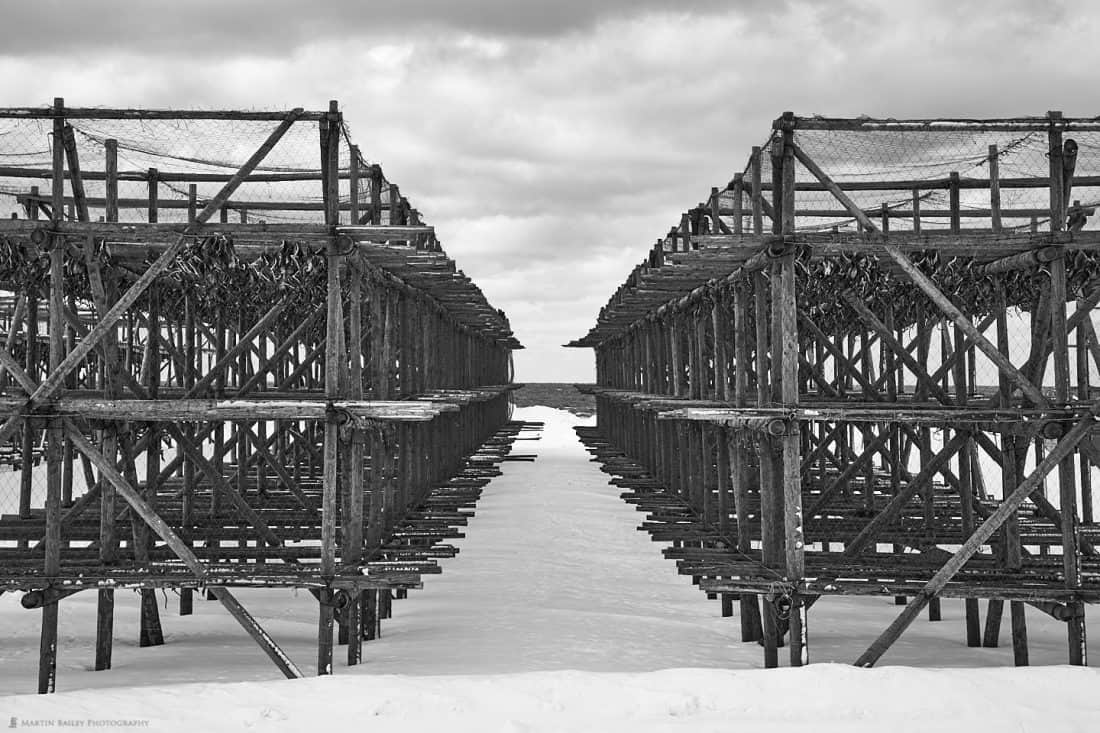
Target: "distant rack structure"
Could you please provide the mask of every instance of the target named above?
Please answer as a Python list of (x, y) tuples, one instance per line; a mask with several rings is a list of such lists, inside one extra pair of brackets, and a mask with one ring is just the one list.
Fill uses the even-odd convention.
[[(1100, 233), (1089, 229), (1100, 195), (1100, 119), (1071, 119), (1053, 111), (1044, 117), (986, 120), (837, 119), (783, 114), (742, 171), (688, 211), (618, 288), (587, 335), (568, 345), (595, 349), (599, 427), (579, 432), (631, 501), (650, 514), (644, 528), (674, 545), (666, 552), (731, 614), (739, 598), (743, 639), (763, 639), (766, 666), (775, 666), (788, 629), (791, 664), (807, 661), (806, 613), (819, 597), (830, 594), (894, 596), (905, 608), (855, 662), (873, 665), (924, 609), (938, 621), (940, 597), (965, 598), (967, 644), (997, 646), (1005, 602), (1010, 604), (1014, 660), (1029, 663), (1025, 603), (1066, 623), (1070, 664), (1086, 663), (1085, 604), (1100, 601), (1100, 535), (1093, 504), (1100, 456), (1100, 352), (1094, 323), (1100, 292)], [(988, 600), (984, 630), (978, 599)]]
[(318, 673), (332, 673), (334, 618), (353, 665), (391, 603), (456, 550), (442, 541), (460, 535), (475, 498), (522, 426), (510, 422), (511, 352), (520, 347), (507, 320), (444, 252), (433, 230), (376, 164), (364, 160), (335, 101), (324, 111), (249, 112), (74, 108), (57, 99), (50, 108), (0, 109), (0, 202), (9, 206), (0, 237), (0, 592), (23, 591), (23, 606), (43, 609), (39, 692), (55, 689), (58, 605), (74, 592), (98, 592), (95, 668), (111, 667), (115, 591), (141, 591), (141, 645), (163, 643), (154, 588), (178, 590), (181, 614), (190, 614), (196, 589), (221, 602), (288, 678), (302, 674), (232, 593), (233, 586), (306, 587), (319, 601)]

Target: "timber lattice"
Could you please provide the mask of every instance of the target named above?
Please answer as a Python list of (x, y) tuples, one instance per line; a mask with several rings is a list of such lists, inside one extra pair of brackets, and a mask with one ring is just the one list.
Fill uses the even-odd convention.
[[(937, 620), (940, 597), (965, 597), (967, 644), (997, 646), (1004, 605), (1009, 604), (1015, 662), (1027, 664), (1025, 602), (1066, 623), (1070, 663), (1085, 664), (1085, 604), (1100, 601), (1100, 532), (1095, 521), (1093, 492), (1100, 463), (1100, 351), (1094, 323), (1100, 292), (1100, 233), (1089, 229), (1100, 197), (1100, 124), (1051, 113), (1045, 117), (992, 120), (891, 120), (800, 117), (788, 113), (776, 120), (766, 145), (754, 148), (745, 169), (688, 211), (618, 288), (587, 335), (568, 346), (595, 348), (598, 384), (580, 388), (597, 396), (598, 428), (580, 436), (650, 515), (642, 528), (675, 545), (666, 553), (708, 593), (740, 599), (743, 637), (764, 642), (765, 664), (775, 666), (787, 630), (792, 665), (807, 661), (806, 613), (821, 594), (896, 595), (905, 609), (856, 662), (873, 665), (924, 608)], [(783, 606), (784, 625), (759, 609)], [(983, 631), (978, 599), (989, 600)]]
[(318, 599), (318, 672), (332, 673), (335, 621), (354, 665), (392, 603), (457, 550), (445, 542), (461, 535), (475, 501), (519, 433), (536, 427), (510, 421), (511, 352), (519, 347), (506, 318), (456, 266), (406, 197), (353, 143), (336, 102), (325, 111), (237, 112), (70, 108), (59, 98), (51, 108), (0, 110), (0, 199), (12, 207), (0, 227), (0, 592), (24, 591), (23, 605), (43, 612), (39, 691), (55, 689), (58, 605), (74, 592), (97, 592), (96, 670), (111, 667), (115, 591), (131, 588), (141, 592), (141, 645), (164, 643), (154, 588), (178, 590), (181, 616), (191, 613), (196, 590), (222, 603), (288, 678), (302, 673), (235, 598), (233, 587), (305, 587)]

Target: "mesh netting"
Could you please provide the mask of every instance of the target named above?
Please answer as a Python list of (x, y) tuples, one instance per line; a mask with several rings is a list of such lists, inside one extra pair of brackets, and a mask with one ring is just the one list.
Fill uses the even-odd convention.
[[(196, 208), (200, 210), (280, 124), (275, 121), (225, 119), (71, 119), (91, 221), (105, 217), (107, 140), (117, 140), (119, 222), (149, 222), (151, 190), (155, 188), (157, 222), (172, 223), (188, 221), (190, 186), (195, 186)], [(222, 210), (221, 219), (228, 222), (324, 223), (319, 122), (299, 120), (291, 127)], [(38, 200), (48, 208), (50, 200), (53, 130), (52, 119), (0, 118), (0, 215), (26, 217), (33, 186), (37, 188)], [(350, 147), (346, 127), (340, 145), (340, 183), (341, 223), (350, 223)], [(369, 211), (372, 199), (369, 163), (359, 157), (359, 216)], [(389, 223), (391, 184), (382, 177), (375, 200), (382, 217), (374, 223)], [(66, 218), (75, 218), (71, 186), (65, 183)], [(195, 174), (214, 180), (187, 180)]]
[[(1040, 181), (1026, 181), (1049, 177), (1048, 139), (1046, 130), (987, 131), (975, 126), (974, 130), (795, 130), (795, 143), (830, 176), (881, 229), (884, 212), (890, 230), (913, 231), (915, 215), (919, 214), (921, 230), (942, 230), (950, 228), (949, 178), (954, 172), (960, 179), (959, 205), (961, 228), (992, 228), (989, 177), (990, 145), (996, 145), (1001, 184), (1000, 197), (1002, 228), (1021, 231), (1049, 224), (1049, 189)], [(799, 190), (796, 194), (797, 229), (805, 231), (856, 231), (858, 223), (827, 190)], [(1071, 131), (1064, 135), (1078, 144), (1075, 179), (1100, 175), (1100, 131)], [(1086, 207), (1100, 204), (1100, 187), (1075, 183), (1069, 199)], [(769, 202), (773, 165), (768, 141), (761, 153), (761, 177)], [(796, 183), (821, 188), (816, 178), (800, 164), (796, 166)], [(742, 202), (744, 231), (751, 232), (751, 201), (746, 193)], [(723, 191), (719, 203), (726, 212), (734, 206), (732, 190)], [(747, 192), (752, 163), (744, 171)], [(765, 221), (765, 231), (770, 230), (770, 221)], [(877, 190), (859, 189), (874, 186)]]

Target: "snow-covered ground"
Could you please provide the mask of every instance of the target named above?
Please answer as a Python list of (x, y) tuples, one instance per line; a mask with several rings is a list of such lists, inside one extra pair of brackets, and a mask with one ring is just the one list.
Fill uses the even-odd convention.
[[(860, 730), (978, 730), (1007, 726), (1024, 731), (1054, 724), (1061, 730), (1081, 730), (1100, 721), (1100, 672), (1057, 666), (994, 670), (1011, 664), (1011, 648), (973, 649), (965, 647), (961, 601), (943, 601), (944, 622), (917, 621), (881, 662), (877, 670), (854, 669), (849, 664), (899, 612), (891, 599), (824, 598), (810, 612), (810, 655), (815, 664), (803, 669), (761, 670), (761, 648), (739, 641), (737, 618), (721, 619), (717, 601), (709, 601), (659, 553), (662, 546), (635, 529), (644, 516), (622, 501), (576, 439), (571, 426), (582, 420), (562, 411), (536, 407), (516, 410), (516, 418), (547, 422), (541, 441), (516, 443), (516, 453), (538, 453), (538, 461), (504, 463), (504, 475), (488, 484), (456, 558), (445, 562), (442, 576), (425, 576), (425, 589), (395, 603), (394, 618), (384, 623), (382, 638), (364, 645), (364, 665), (346, 668), (339, 649), (334, 677), (286, 681), (217, 603), (196, 599), (195, 615), (180, 618), (174, 597), (162, 609), (166, 646), (137, 648), (137, 594), (119, 593), (113, 670), (92, 672), (95, 597), (84, 593), (62, 602), (58, 695), (34, 696), (40, 613), (23, 610), (14, 595), (0, 596), (0, 696), (0, 721), (59, 728), (67, 721), (107, 730), (145, 721), (150, 730), (301, 730), (356, 719), (410, 731), (677, 730), (728, 730), (740, 723), (766, 722), (771, 729)], [(315, 672), (316, 604), (306, 592), (240, 590), (239, 598), (308, 674)], [(1029, 611), (1030, 656), (1034, 665), (1060, 665), (1066, 658), (1065, 625)]]

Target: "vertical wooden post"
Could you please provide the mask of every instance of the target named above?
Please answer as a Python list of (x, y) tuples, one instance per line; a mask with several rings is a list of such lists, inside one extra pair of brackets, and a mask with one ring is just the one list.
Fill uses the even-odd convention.
[[(184, 340), (185, 372), (182, 376), (183, 387), (188, 390), (194, 387), (199, 369), (196, 339), (196, 318), (194, 297), (189, 293), (185, 293)], [(194, 495), (196, 483), (196, 467), (194, 461), (186, 456), (183, 461), (182, 473), (183, 489), (181, 515), (181, 528), (186, 539), (190, 541), (193, 535), (194, 517)], [(193, 611), (193, 590), (189, 588), (180, 588), (179, 615), (190, 615)], [(193, 424), (188, 424), (185, 428), (185, 435), (193, 442), (197, 434)], [(189, 200), (196, 200), (193, 195)]]
[[(47, 489), (45, 503), (46, 534), (43, 572), (47, 579), (60, 574), (61, 526), (61, 483), (63, 431), (58, 417), (47, 420)], [(63, 324), (62, 309), (64, 305), (63, 296), (64, 240), (56, 239), (50, 242), (50, 275), (49, 308), (50, 370), (56, 369), (64, 357)], [(42, 606), (42, 615), (38, 680), (38, 693), (43, 694), (54, 692), (56, 684), (59, 602), (55, 601)], [(54, 224), (59, 222), (62, 216), (64, 172), (64, 154), (62, 142), (64, 123), (62, 98), (55, 98), (54, 103), (52, 194), (52, 209)]]
[[(918, 335), (917, 358), (918, 363), (924, 364), (928, 363), (931, 340), (932, 323), (927, 318), (923, 318), (917, 322)], [(931, 428), (922, 426), (919, 433), (919, 464), (922, 469), (932, 461), (931, 438)], [(928, 621), (940, 621), (942, 617), (941, 610), (941, 603), (939, 597), (932, 597), (928, 603)], [(914, 400), (922, 400), (927, 397), (928, 383), (922, 380), (917, 382), (914, 394)], [(927, 507), (927, 498), (932, 489), (927, 485), (921, 497)]]
[(724, 402), (729, 400), (728, 357), (727, 349), (728, 325), (723, 294), (721, 290), (715, 289), (713, 293), (713, 301), (711, 314), (712, 320), (713, 348), (713, 359), (714, 399)]
[[(364, 504), (363, 481), (365, 436), (362, 430), (357, 429), (352, 432), (352, 440), (346, 449), (347, 515), (344, 519), (344, 546), (341, 560), (344, 565), (355, 566), (361, 562), (363, 547), (363, 512)], [(349, 400), (363, 400), (362, 352), (361, 347), (362, 317), (361, 311), (362, 291), (362, 281), (356, 271), (349, 271), (348, 335), (347, 339), (349, 362)], [(348, 609), (347, 626), (349, 630), (347, 662), (350, 667), (361, 662), (362, 635), (361, 603), (358, 591), (352, 590)], [(352, 156), (353, 162), (359, 152), (353, 148)], [(357, 217), (353, 216), (351, 221), (357, 221)]]
[(950, 230), (953, 234), (961, 231), (960, 188), (960, 174), (956, 171), (949, 172), (949, 198)]
[(1065, 227), (1066, 203), (1064, 185), (1063, 149), (1062, 116), (1061, 111), (1048, 111), (1048, 117), (1050, 125), (1048, 136), (1049, 186), (1050, 210), (1050, 226), (1052, 232), (1062, 231)]
[[(1055, 400), (1056, 404), (1065, 404), (1070, 400), (1071, 392), (1066, 311), (1067, 296), (1066, 283), (1066, 268), (1064, 258), (1059, 257), (1049, 263), (1050, 285), (1052, 353), (1054, 362)], [(1077, 495), (1074, 458), (1072, 453), (1059, 463), (1058, 474), (1062, 529), (1063, 569), (1067, 588), (1074, 589), (1081, 586), (1080, 551), (1078, 539)], [(1060, 112), (1052, 111), (1048, 113), (1050, 121), (1049, 146), (1051, 232), (1058, 232), (1064, 230), (1066, 209), (1063, 158), (1063, 137), (1060, 125), (1062, 117)], [(1087, 665), (1084, 606), (1079, 600), (1066, 603), (1072, 614), (1067, 621), (1068, 632), (1069, 664)]]
[[(36, 420), (26, 420), (22, 429), (20, 493), (19, 498), (19, 516), (23, 519), (32, 518), (31, 506), (34, 472), (34, 453), (39, 424)], [(38, 294), (37, 289), (31, 288), (26, 292), (25, 335), (26, 345), (24, 366), (27, 374), (33, 380), (37, 380), (39, 375), (38, 352), (38, 329), (39, 323)], [(25, 548), (27, 543), (23, 540), (20, 546)]]
[(763, 233), (763, 211), (761, 203), (762, 191), (762, 165), (761, 161), (762, 151), (761, 146), (753, 146), (750, 161), (750, 183), (753, 194), (751, 203), (752, 209), (753, 233), (758, 234)]
[[(776, 444), (769, 436), (759, 435), (759, 470), (762, 562), (767, 566), (779, 570), (785, 563), (781, 471), (777, 480)], [(769, 315), (768, 281), (758, 272), (753, 274), (756, 345), (757, 407), (769, 407), (773, 402), (772, 388), (777, 362), (769, 324), (776, 314)], [(769, 668), (778, 666), (778, 648), (783, 641), (772, 598), (765, 597), (762, 616), (765, 666)], [(773, 273), (773, 281), (779, 280)]]
[(743, 173), (735, 173), (732, 184), (733, 198), (733, 233), (739, 235), (743, 233), (743, 190), (744, 186), (743, 177)]
[(193, 224), (196, 220), (198, 211), (197, 204), (197, 184), (192, 183), (188, 185), (188, 222)]
[[(805, 576), (803, 516), (800, 467), (801, 463), (800, 427), (792, 426), (782, 438), (782, 474), (785, 538), (786, 574), (788, 582), (798, 585)], [(795, 255), (792, 249), (781, 258), (779, 272), (781, 280), (776, 303), (778, 307), (774, 316), (780, 325), (780, 400), (785, 409), (796, 409), (799, 402), (799, 343), (795, 278)], [(793, 235), (795, 231), (795, 174), (793, 113), (784, 113), (782, 171), (782, 234)], [(793, 667), (808, 664), (806, 607), (796, 592), (792, 597), (790, 616), (790, 662)]]
[(147, 222), (154, 223), (158, 222), (159, 202), (159, 187), (158, 180), (159, 174), (157, 169), (153, 168), (149, 168), (147, 172), (148, 188), (148, 199)]
[(350, 225), (359, 225), (359, 182), (360, 170), (359, 166), (360, 156), (359, 146), (355, 145), (351, 145), (349, 149), (349, 221)]
[[(1091, 321), (1082, 320), (1076, 331), (1075, 337), (1076, 355), (1077, 398), (1086, 403), (1091, 397), (1091, 371), (1089, 355), (1090, 338), (1093, 331)], [(1084, 525), (1094, 525), (1094, 502), (1092, 493), (1092, 464), (1088, 456), (1081, 452), (1078, 457), (1080, 468), (1081, 520)], [(1085, 307), (1083, 299), (1077, 299), (1078, 308)]]
[[(321, 574), (326, 577), (333, 577), (336, 569), (336, 519), (338, 495), (338, 458), (339, 426), (337, 414), (333, 412), (326, 417), (324, 430), (322, 499)], [(325, 371), (325, 398), (330, 402), (340, 397), (340, 363), (342, 359), (339, 351), (340, 333), (344, 328), (341, 299), (340, 268), (343, 258), (338, 251), (334, 233), (327, 243), (327, 305)], [(326, 226), (337, 226), (339, 219), (338, 172), (340, 129), (340, 113), (334, 100), (330, 105), (329, 115), (321, 122), (321, 147)], [(332, 674), (334, 608), (332, 587), (325, 587), (319, 595), (318, 650), (318, 675)]]
[(999, 171), (999, 153), (997, 144), (990, 144), (988, 148), (991, 223), (991, 227), (994, 232), (1002, 231), (1000, 184)]
[(678, 314), (670, 311), (667, 315), (669, 326), (669, 339), (671, 355), (673, 395), (678, 396), (684, 396), (684, 369), (682, 359), (682, 340)]
[[(734, 334), (735, 342), (734, 401), (737, 408), (747, 407), (750, 367), (750, 341), (747, 318), (749, 303), (745, 282), (737, 282), (734, 287)], [(739, 551), (745, 553), (751, 552), (751, 540), (748, 513), (748, 460), (747, 451), (736, 429), (729, 432), (728, 449), (730, 453), (731, 472)], [(740, 594), (741, 641), (756, 641), (763, 638), (759, 601), (756, 594)]]
[[(112, 666), (114, 606), (114, 589), (105, 588), (98, 590), (95, 662), (95, 670), (109, 670)], [(118, 550), (118, 537), (115, 525), (116, 497), (114, 486), (101, 476), (99, 480), (101, 493), (100, 504), (100, 561), (107, 565), (117, 562)], [(107, 222), (118, 222), (118, 186), (117, 141), (108, 138), (105, 142), (105, 218)], [(105, 399), (117, 398), (119, 386), (115, 374), (121, 369), (116, 336), (112, 331), (105, 339), (109, 363), (105, 364), (103, 383)], [(117, 428), (109, 427), (102, 431), (101, 449), (108, 460), (114, 463), (117, 453)], [(85, 243), (85, 256), (89, 263), (89, 269), (98, 269), (93, 239), (89, 238)], [(109, 302), (105, 302), (103, 308), (109, 308)]]
[(104, 141), (105, 153), (105, 218), (107, 222), (117, 222), (119, 213), (118, 202), (118, 175), (117, 152), (118, 144), (116, 139), (108, 139)]
[[(1002, 472), (1002, 497), (1010, 496), (1021, 480), (1023, 464), (1017, 457), (1022, 455), (1017, 437), (1004, 433), (1001, 440)], [(1026, 666), (1029, 662), (1029, 655), (1024, 604), (1020, 601), (1010, 601), (1010, 610), (1014, 661), (1016, 666)], [(1003, 547), (1002, 551), (1005, 568), (1010, 571), (1019, 571), (1022, 563), (1022, 549), (1017, 511), (1013, 512), (1006, 520), (1002, 530)], [(1005, 287), (1003, 281), (997, 284), (997, 317), (996, 328), (998, 349), (1007, 357), (1010, 351)], [(987, 631), (984, 642), (988, 646), (996, 646), (999, 642), (999, 624), (1002, 610), (993, 606), (991, 601), (987, 614)], [(1010, 404), (1012, 385), (1003, 372), (999, 372), (999, 391), (1003, 405)], [(989, 628), (997, 623), (997, 629)]]
[[(958, 451), (958, 473), (963, 537), (970, 537), (976, 526), (974, 504), (976, 498), (974, 494), (972, 464), (973, 440), (968, 440)], [(980, 614), (978, 598), (965, 598), (964, 603), (967, 646), (978, 647), (982, 645)], [(958, 406), (966, 406), (968, 401), (969, 387), (965, 354), (959, 354), (954, 363), (955, 399)], [(964, 349), (965, 336), (961, 328), (956, 326), (954, 332), (954, 343), (956, 351)]]
[(379, 165), (373, 164), (370, 170), (370, 195), (371, 207), (370, 211), (371, 223), (377, 225), (382, 223), (381, 213), (382, 209), (381, 196), (382, 185), (384, 180), (383, 172)]
[[(159, 397), (160, 377), (160, 340), (161, 320), (159, 287), (155, 284), (148, 289), (149, 306), (146, 351), (146, 383), (151, 399)], [(155, 646), (164, 644), (155, 589), (143, 588), (140, 593), (139, 647)], [(149, 437), (149, 442), (146, 452), (146, 476), (143, 497), (148, 505), (155, 510), (157, 505), (158, 478), (160, 471), (160, 429), (154, 421), (145, 424)], [(152, 537), (148, 525), (136, 520), (133, 525), (134, 557), (140, 563), (147, 563), (149, 559), (149, 550), (152, 544)]]

